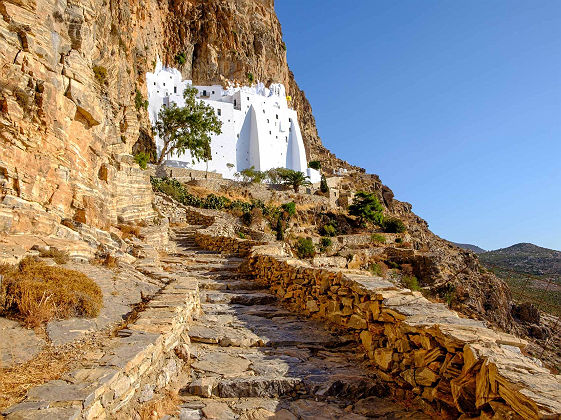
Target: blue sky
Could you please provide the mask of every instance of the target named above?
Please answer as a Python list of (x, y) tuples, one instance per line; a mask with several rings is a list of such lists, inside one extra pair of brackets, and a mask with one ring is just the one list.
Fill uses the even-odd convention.
[(379, 175), (399, 199), (413, 204), (413, 210), (427, 221), (435, 233), (452, 241), (476, 244), (486, 249), (495, 249), (521, 242), (531, 242), (541, 246), (561, 250), (561, 0), (447, 0), (354, 0), (345, 2), (328, 0), (276, 0), (276, 7), (288, 49), (289, 64), (311, 103), (323, 144), (339, 157)]

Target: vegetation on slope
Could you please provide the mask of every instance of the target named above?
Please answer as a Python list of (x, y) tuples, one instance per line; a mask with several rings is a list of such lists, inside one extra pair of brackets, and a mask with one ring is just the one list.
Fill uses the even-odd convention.
[(50, 266), (31, 257), (27, 257), (17, 265), (0, 265), (0, 273), (3, 277), (0, 292), (0, 313), (4, 316), (8, 315), (22, 320), (27, 326), (35, 327), (54, 318), (85, 317), (94, 317), (98, 315), (101, 308), (103, 299), (101, 290), (97, 284), (83, 273), (56, 266)]

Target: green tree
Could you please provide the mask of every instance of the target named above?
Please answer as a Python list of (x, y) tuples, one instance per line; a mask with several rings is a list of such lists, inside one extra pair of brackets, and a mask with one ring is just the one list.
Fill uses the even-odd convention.
[(156, 162), (157, 166), (161, 164), (169, 153), (183, 154), (189, 150), (194, 162), (203, 160), (207, 161), (211, 159), (211, 134), (221, 134), (221, 122), (216, 115), (213, 108), (201, 101), (197, 101), (196, 97), (197, 89), (189, 87), (184, 91), (185, 107), (179, 107), (174, 103), (168, 106), (164, 106), (159, 113), (158, 120), (153, 128), (163, 142), (161, 153)]
[(287, 170), (282, 173), (281, 172), (280, 177), (285, 185), (289, 185), (293, 188), (296, 193), (298, 193), (300, 186), (311, 185), (311, 183), (306, 175), (302, 172), (291, 170)]
[(325, 175), (322, 174), (321, 177), (320, 187), (320, 191), (325, 194), (329, 192), (329, 188)]
[(308, 167), (319, 171), (321, 168), (321, 162), (317, 160), (313, 160), (308, 163)]
[(370, 222), (381, 225), (383, 222), (383, 208), (375, 194), (359, 191), (354, 195), (353, 202), (349, 207), (349, 213), (354, 216), (358, 217), (362, 226), (365, 226), (367, 222)]

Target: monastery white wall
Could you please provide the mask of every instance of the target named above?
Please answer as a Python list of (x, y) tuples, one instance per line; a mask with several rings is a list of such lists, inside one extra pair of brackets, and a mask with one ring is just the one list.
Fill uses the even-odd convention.
[[(222, 134), (212, 136), (211, 144), (212, 160), (205, 162), (194, 162), (188, 152), (182, 155), (172, 154), (167, 156), (167, 164), (220, 173), (226, 178), (233, 179), (235, 173), (253, 166), (257, 170), (263, 171), (274, 168), (283, 167), (303, 172), (310, 176), (312, 182), (319, 182), (320, 178), (319, 172), (308, 168), (304, 145), (296, 111), (289, 108), (285, 89), (282, 84), (274, 84), (267, 88), (262, 83), (249, 87), (233, 87), (225, 90), (221, 85), (205, 86), (194, 86), (198, 91), (197, 98), (212, 106), (222, 123)], [(165, 68), (158, 62), (154, 73), (147, 73), (148, 99), (149, 103), (148, 110), (151, 123), (155, 123), (162, 106), (175, 103), (179, 106), (185, 106), (183, 91), (192, 84), (190, 80), (183, 80), (179, 71), (172, 68)], [(158, 137), (155, 142), (159, 153), (162, 148), (162, 142)]]

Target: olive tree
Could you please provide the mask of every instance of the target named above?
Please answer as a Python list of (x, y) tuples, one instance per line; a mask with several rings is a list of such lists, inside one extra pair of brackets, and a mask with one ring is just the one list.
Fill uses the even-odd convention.
[(160, 166), (168, 154), (173, 153), (181, 155), (189, 151), (194, 162), (203, 160), (208, 162), (212, 157), (211, 152), (211, 134), (221, 134), (222, 123), (216, 115), (213, 108), (205, 103), (196, 99), (197, 88), (189, 87), (184, 91), (185, 107), (179, 107), (175, 103), (162, 107), (158, 115), (158, 119), (153, 128), (155, 132), (163, 142), (163, 146), (156, 163)]

